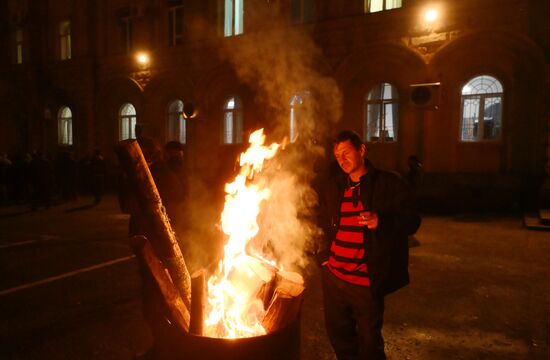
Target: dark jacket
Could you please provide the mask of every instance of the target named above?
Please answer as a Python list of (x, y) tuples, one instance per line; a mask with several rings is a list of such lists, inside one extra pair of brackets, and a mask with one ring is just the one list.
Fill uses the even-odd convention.
[[(412, 194), (407, 183), (396, 173), (379, 170), (365, 160), (368, 172), (361, 177), (360, 192), (360, 197), (364, 210), (378, 213), (378, 228), (373, 230), (364, 227), (365, 250), (365, 260), (367, 264), (372, 289), (379, 295), (384, 295), (393, 292), (409, 283), (408, 265), (408, 236), (415, 233), (419, 227), (421, 221), (416, 211)], [(320, 245), (317, 260), (321, 263), (328, 260), (331, 243), (335, 238), (338, 228), (341, 202), (347, 181), (347, 176), (335, 162), (329, 168), (323, 180), (318, 187), (319, 197), (319, 225), (323, 231), (323, 239)]]

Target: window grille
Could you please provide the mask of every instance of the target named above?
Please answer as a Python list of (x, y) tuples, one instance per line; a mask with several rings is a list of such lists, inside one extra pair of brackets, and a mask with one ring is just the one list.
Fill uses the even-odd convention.
[(70, 21), (63, 21), (59, 23), (59, 32), (60, 54), (60, 60), (66, 60), (71, 59), (71, 26)]
[(73, 145), (72, 124), (72, 112), (70, 108), (66, 106), (62, 106), (58, 112), (58, 143), (61, 145)]
[(399, 113), (398, 104), (398, 93), (396, 88), (392, 85), (388, 83), (380, 83), (371, 90), (365, 98), (363, 129), (363, 136), (365, 141), (370, 142), (397, 142)]
[(237, 97), (231, 97), (227, 99), (224, 105), (222, 142), (224, 144), (233, 144), (242, 143), (243, 115), (242, 105), (242, 101)]
[(183, 43), (183, 20), (184, 8), (181, 2), (175, 2), (169, 9), (168, 14), (168, 23), (169, 41), (169, 45), (172, 46), (178, 45)]
[(184, 104), (182, 100), (176, 100), (169, 104), (168, 111), (168, 141), (177, 141), (183, 144), (187, 143), (186, 142), (186, 121), (183, 116), (183, 112)]
[(291, 98), (290, 102), (289, 137), (291, 143), (295, 142), (300, 132), (300, 125), (303, 126), (303, 122), (307, 120), (303, 118), (308, 116), (308, 111), (312, 109), (307, 107), (311, 105), (311, 95), (310, 91), (306, 90), (296, 94)]
[(219, 0), (223, 2), (223, 9), (221, 9), (220, 14), (223, 14), (223, 33), (225, 37), (227, 37), (242, 34), (244, 29), (244, 0)]
[(130, 103), (126, 103), (120, 108), (119, 119), (119, 140), (133, 139), (137, 138), (136, 137), (135, 129), (137, 120), (135, 107)]
[(23, 62), (23, 29), (20, 29), (20, 28), (15, 30), (14, 35), (14, 63), (17, 64), (22, 64)]
[(128, 17), (129, 18), (122, 18), (120, 24), (120, 29), (121, 43), (122, 51), (126, 54), (130, 54), (132, 50), (132, 39), (133, 35), (132, 26), (132, 19)]
[(488, 141), (501, 139), (502, 124), (502, 106), (503, 88), (499, 80), (489, 75), (482, 75), (471, 79), (463, 86), (461, 98), (462, 107), (460, 131), (460, 140), (466, 142)]
[(367, 13), (380, 12), (378, 11), (389, 10), (403, 7), (402, 6), (402, 0), (364, 0), (364, 12)]

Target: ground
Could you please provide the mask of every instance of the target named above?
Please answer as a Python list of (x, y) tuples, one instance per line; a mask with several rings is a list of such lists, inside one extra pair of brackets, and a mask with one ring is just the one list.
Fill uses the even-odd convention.
[[(47, 210), (29, 211), (24, 205), (0, 208), (0, 357), (4, 359), (131, 359), (149, 349), (151, 337), (141, 314), (140, 283), (135, 260), (127, 244), (127, 216), (120, 213), (115, 196), (107, 196), (98, 206), (89, 205), (90, 199), (56, 205)], [(387, 352), (389, 359), (550, 359), (550, 284), (546, 275), (550, 265), (550, 233), (526, 230), (519, 215), (464, 214), (455, 216), (424, 216), (422, 226), (411, 242), (410, 270), (411, 285), (387, 297), (384, 330)], [(313, 265), (306, 270), (307, 288), (302, 309), (301, 327), (302, 359), (311, 360), (335, 359), (324, 330), (318, 269)]]

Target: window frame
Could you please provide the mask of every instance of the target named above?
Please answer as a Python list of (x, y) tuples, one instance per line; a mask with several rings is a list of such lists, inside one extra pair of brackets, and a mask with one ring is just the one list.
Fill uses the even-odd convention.
[(220, 33), (225, 37), (230, 37), (244, 34), (244, 14), (245, 0), (219, 0), (218, 6)]
[[(480, 74), (469, 78), (462, 86), (460, 89), (460, 109), (459, 132), (458, 136), (459, 142), (464, 144), (483, 143), (498, 143), (502, 141), (503, 124), (504, 88), (501, 81), (497, 77), (490, 74)], [(486, 99), (498, 98), (500, 106), (499, 117), (499, 126), (498, 136), (491, 138), (484, 138), (485, 132), (485, 123), (483, 126), (479, 126), (479, 121), (482, 117), (485, 121)], [(478, 125), (477, 129), (478, 129), (477, 135), (471, 139), (464, 139), (463, 135), (465, 131), (465, 120), (464, 115), (465, 105), (465, 101), (470, 99), (477, 99), (478, 101), (477, 115)], [(483, 77), (487, 77), (489, 78), (500, 87), (501, 92), (483, 92), (464, 94), (464, 88), (477, 79)]]
[(290, 7), (290, 11), (291, 23), (296, 25), (310, 23), (314, 22), (316, 14), (315, 4), (315, 0), (291, 0)]
[[(136, 139), (137, 112), (136, 108), (131, 102), (123, 103), (119, 109), (118, 116), (118, 137), (120, 141), (131, 139)], [(128, 137), (124, 137), (123, 130), (125, 120), (128, 121)], [(130, 105), (133, 110), (133, 114), (123, 114), (124, 109), (130, 107)]]
[[(398, 87), (390, 82), (383, 81), (373, 85), (363, 98), (363, 141), (370, 143), (397, 143), (399, 140), (399, 129), (400, 121), (399, 117), (400, 111), (400, 100)], [(375, 140), (369, 140), (369, 132), (370, 115), (369, 106), (379, 106), (378, 112), (379, 116), (377, 120), (378, 132), (378, 136)], [(392, 121), (394, 116), (396, 116), (392, 126), (394, 135), (391, 140), (387, 140), (386, 132), (387, 126), (386, 109), (386, 105), (395, 106), (397, 110), (397, 115), (392, 114)], [(378, 99), (369, 100), (370, 94), (375, 91), (377, 87), (385, 86), (390, 85), (390, 92), (395, 92), (396, 96), (388, 99), (384, 98), (384, 88)], [(371, 139), (375, 136), (370, 135)]]
[(18, 65), (23, 63), (24, 55), (23, 53), (24, 49), (24, 29), (21, 27), (16, 27), (13, 32), (13, 55), (12, 59), (13, 63)]
[[(168, 42), (169, 46), (176, 46), (182, 44), (184, 39), (184, 7), (183, 3), (177, 3), (173, 4), (170, 4), (168, 10)], [(178, 23), (179, 25), (179, 33), (178, 30)]]
[[(167, 141), (177, 141), (185, 145), (187, 142), (187, 121), (183, 115), (184, 101), (180, 99), (176, 99), (169, 102), (167, 108)], [(177, 106), (176, 110), (172, 109)]]
[[(58, 137), (58, 145), (69, 146), (73, 145), (73, 117), (71, 107), (64, 105), (59, 108), (57, 115)], [(66, 116), (66, 112), (67, 110), (70, 116)]]
[(289, 143), (294, 143), (297, 139), (298, 134), (299, 136), (299, 130), (300, 118), (303, 116), (307, 116), (307, 112), (306, 107), (311, 105), (312, 94), (310, 90), (302, 90), (304, 91), (295, 92), (292, 96), (289, 102), (289, 108), (290, 106), (289, 115)]
[[(243, 108), (244, 108), (242, 100), (237, 95), (231, 95), (224, 100), (223, 110), (221, 131), (221, 143), (224, 145), (228, 145), (243, 144), (243, 133), (244, 113)], [(227, 114), (231, 114), (231, 128), (228, 132), (227, 125)], [(235, 105), (230, 109), (229, 104), (232, 99)]]
[(133, 46), (132, 42), (133, 38), (133, 28), (132, 19), (129, 15), (128, 17), (124, 17), (120, 18), (119, 27), (120, 25), (120, 31), (121, 47), (124, 54), (131, 54)]
[[(364, 0), (364, 13), (368, 14), (390, 10), (398, 9), (403, 7), (403, 0)], [(374, 6), (373, 1), (377, 1), (382, 2), (381, 5), (380, 3), (381, 7), (379, 10), (371, 10), (373, 6)], [(393, 4), (391, 8), (388, 4), (389, 1), (400, 1), (398, 6)]]
[(61, 61), (70, 60), (72, 57), (72, 25), (70, 20), (63, 20), (58, 23), (59, 54), (59, 58)]

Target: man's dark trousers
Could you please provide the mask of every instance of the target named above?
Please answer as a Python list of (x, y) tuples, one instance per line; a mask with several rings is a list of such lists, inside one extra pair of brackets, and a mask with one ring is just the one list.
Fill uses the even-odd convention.
[(359, 286), (344, 281), (336, 277), (325, 265), (322, 269), (322, 276), (326, 327), (332, 346), (336, 353), (338, 360), (381, 360), (386, 359), (384, 351), (384, 344), (381, 331), (383, 323), (384, 303), (383, 297), (374, 297), (370, 287)]

